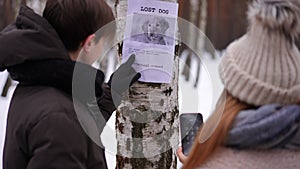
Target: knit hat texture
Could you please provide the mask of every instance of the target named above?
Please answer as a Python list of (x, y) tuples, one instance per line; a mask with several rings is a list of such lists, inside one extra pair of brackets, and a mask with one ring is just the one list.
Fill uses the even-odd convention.
[(250, 6), (248, 12), (249, 28), (247, 33), (239, 39), (230, 44), (226, 50), (219, 68), (219, 73), (226, 90), (235, 97), (242, 101), (252, 105), (259, 106), (272, 103), (287, 104), (300, 103), (300, 56), (299, 51), (295, 44), (295, 40), (300, 33), (300, 0), (254, 0)]

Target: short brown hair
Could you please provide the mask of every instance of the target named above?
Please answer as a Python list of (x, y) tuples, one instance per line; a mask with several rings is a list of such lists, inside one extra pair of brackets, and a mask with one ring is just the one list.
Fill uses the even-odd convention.
[(65, 46), (68, 51), (75, 51), (79, 49), (80, 43), (84, 41), (88, 36), (94, 33), (99, 29), (108, 23), (114, 20), (114, 17), (111, 9), (104, 0), (48, 0), (45, 9), (43, 13), (43, 17), (47, 19), (57, 32)]

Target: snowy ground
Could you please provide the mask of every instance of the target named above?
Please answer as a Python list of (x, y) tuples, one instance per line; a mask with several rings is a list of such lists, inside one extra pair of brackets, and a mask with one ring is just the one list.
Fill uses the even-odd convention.
[[(222, 90), (222, 86), (218, 78), (217, 67), (219, 63), (219, 59), (213, 60), (208, 56), (204, 57), (205, 61), (205, 65), (201, 69), (201, 73), (198, 88), (193, 87), (195, 80), (197, 61), (195, 58), (192, 60), (191, 71), (192, 73), (191, 80), (187, 82), (184, 80), (183, 76), (180, 76), (179, 88), (180, 106), (180, 113), (198, 112), (202, 113), (205, 121), (208, 117), (216, 101), (216, 99), (220, 94)], [(115, 115), (113, 115), (111, 119), (110, 119), (101, 136), (103, 140), (103, 144), (106, 146), (107, 152), (106, 152), (109, 169), (115, 169), (115, 161), (116, 144), (114, 127), (115, 119)], [(13, 87), (9, 91), (9, 96), (6, 98), (0, 97), (0, 162), (0, 169), (2, 169), (2, 153), (5, 135), (5, 130), (7, 114), (9, 103), (13, 91)], [(1, 92), (7, 76), (6, 72), (0, 72), (0, 90)], [(184, 61), (186, 57), (186, 53), (184, 53), (180, 60), (180, 68), (184, 67)], [(178, 169), (181, 165), (180, 163)]]

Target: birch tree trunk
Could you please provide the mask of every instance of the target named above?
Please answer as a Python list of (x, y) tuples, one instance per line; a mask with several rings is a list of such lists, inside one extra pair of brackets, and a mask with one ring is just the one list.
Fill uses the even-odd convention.
[[(175, 169), (177, 166), (177, 161), (175, 152), (179, 142), (178, 134), (178, 117), (179, 113), (178, 100), (178, 56), (179, 42), (176, 42), (176, 51), (174, 55), (174, 63), (172, 80), (170, 84), (138, 83), (135, 84), (130, 88), (129, 93), (118, 108), (116, 115), (116, 129), (117, 145), (116, 168), (119, 169), (147, 169)], [(122, 41), (125, 28), (125, 18), (127, 11), (127, 0), (117, 0), (115, 6), (117, 21), (117, 38), (119, 42)], [(122, 44), (120, 42), (118, 52), (121, 58), (122, 56)], [(167, 0), (172, 2), (176, 2), (176, 0)]]
[(46, 0), (27, 0), (27, 5), (34, 10), (37, 14), (42, 15), (44, 9), (46, 4)]
[[(200, 1), (199, 7), (198, 12), (197, 27), (201, 30), (202, 34), (198, 34), (200, 33), (198, 31), (195, 35), (197, 38), (196, 37), (195, 48), (193, 48), (200, 52), (201, 58), (206, 50), (207, 51), (212, 54), (212, 58), (215, 58), (215, 51), (212, 47), (211, 49), (210, 43), (206, 45), (206, 39), (207, 41), (206, 34), (207, 17), (208, 11), (208, 4), (207, 0), (198, 0)], [(201, 61), (199, 58), (198, 62), (197, 69), (196, 78), (195, 82), (194, 87), (197, 87), (199, 82), (201, 66)], [(196, 57), (198, 58), (200, 57)]]
[[(200, 15), (198, 19), (199, 20), (198, 22), (198, 26), (201, 31), (204, 35), (206, 32), (207, 18), (208, 8), (208, 4), (207, 0), (200, 0)], [(200, 49), (201, 51), (205, 51), (205, 41), (206, 37), (201, 35), (198, 35), (197, 37), (197, 41), (196, 45), (197, 49)]]
[(8, 0), (0, 0), (0, 31), (7, 25), (11, 22), (12, 22), (14, 18), (14, 14), (15, 10), (14, 12), (12, 5), (12, 2)]
[[(190, 0), (187, 2), (189, 6), (189, 12), (188, 10), (189, 17), (185, 19), (187, 19), (190, 22), (198, 26), (196, 22), (197, 18), (198, 18), (199, 4), (199, 0)], [(185, 80), (188, 81), (190, 80), (191, 70), (190, 72), (191, 67), (191, 63), (193, 54), (193, 51), (189, 49), (188, 48), (188, 53), (182, 73), (185, 77)], [(189, 28), (188, 41), (189, 44), (193, 44), (195, 46), (190, 46), (194, 49), (196, 49), (196, 43), (198, 36), (197, 38), (197, 33), (190, 24), (188, 27)]]
[[(190, 44), (194, 44), (191, 47), (197, 51), (200, 51), (200, 56), (196, 56), (197, 62), (197, 72), (194, 87), (197, 87), (198, 85), (200, 75), (201, 65), (201, 61), (198, 57), (202, 57), (203, 54), (205, 50), (206, 50), (211, 53), (213, 58), (214, 58), (214, 49), (212, 49), (210, 45), (211, 44), (207, 45), (207, 50), (205, 44), (205, 43), (207, 39), (205, 35), (206, 31), (207, 16), (208, 8), (208, 1), (206, 0), (188, 0), (190, 1), (186, 2), (190, 4), (189, 17), (186, 19), (193, 24), (198, 27), (203, 34), (200, 34), (198, 30), (197, 32), (192, 26), (189, 26), (189, 33), (188, 42)], [(193, 51), (189, 49), (188, 48), (188, 53), (183, 70), (182, 74), (185, 76), (186, 81), (190, 80), (191, 71), (191, 67), (192, 57), (195, 56)]]
[[(200, 6), (198, 8), (199, 12), (198, 10), (197, 25), (202, 32), (205, 33), (206, 31), (207, 20), (208, 8), (208, 1), (206, 0), (199, 0), (199, 3), (196, 5)], [(204, 41), (204, 38), (200, 38), (202, 39), (199, 39), (199, 41)], [(199, 45), (202, 42), (198, 42)], [(202, 46), (201, 46), (202, 48), (204, 47)]]

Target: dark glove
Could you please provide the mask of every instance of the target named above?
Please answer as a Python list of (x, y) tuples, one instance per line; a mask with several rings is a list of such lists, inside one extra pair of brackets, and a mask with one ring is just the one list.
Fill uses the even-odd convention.
[(141, 74), (136, 72), (132, 66), (135, 60), (135, 55), (131, 55), (128, 60), (119, 67), (111, 76), (108, 82), (109, 87), (110, 85), (111, 90), (112, 98), (116, 107), (120, 104), (122, 97), (123, 93), (127, 90), (129, 89), (129, 87), (141, 77)]

